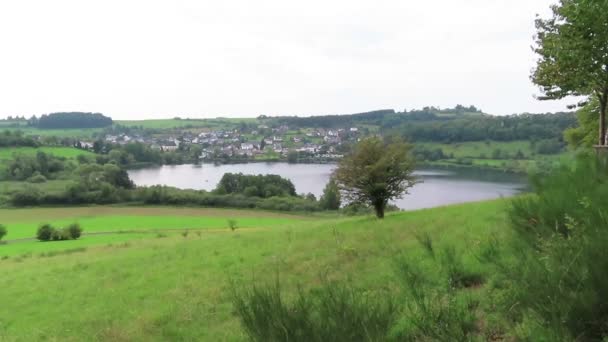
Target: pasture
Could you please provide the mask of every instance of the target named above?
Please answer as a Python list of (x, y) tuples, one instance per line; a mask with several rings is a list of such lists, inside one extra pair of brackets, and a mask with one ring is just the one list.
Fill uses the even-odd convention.
[(0, 148), (0, 161), (5, 160), (11, 160), (14, 154), (33, 155), (40, 151), (49, 154), (59, 157), (62, 157), (70, 159), (76, 158), (79, 155), (85, 155), (94, 156), (93, 153), (88, 151), (70, 147), (8, 147), (4, 148)]
[[(436, 240), (438, 246), (450, 244), (463, 253), (467, 266), (480, 272), (485, 271), (475, 257), (476, 247), (491, 236), (506, 237), (504, 210), (508, 201), (499, 200), (409, 212), (390, 213), (382, 222), (372, 217), (308, 216), (289, 215), (258, 211), (184, 208), (96, 207), (0, 210), (0, 220), (9, 230), (8, 238), (32, 236), (31, 227), (40, 222), (63, 223), (80, 222), (85, 233), (110, 232), (103, 235), (84, 235), (80, 240), (57, 242), (14, 242), (0, 246), (0, 286), (3, 299), (0, 308), (0, 340), (128, 341), (204, 340), (215, 341), (238, 341), (247, 339), (232, 308), (230, 293), (231, 284), (243, 285), (272, 283), (279, 278), (284, 287), (295, 293), (299, 287), (306, 289), (318, 286), (322, 280), (347, 281), (371, 291), (390, 289), (399, 280), (394, 272), (392, 260), (401, 253), (422, 259), (424, 254), (415, 237), (424, 231)], [(486, 305), (483, 286), (470, 294)], [(226, 223), (228, 219), (237, 220), (238, 228), (232, 232)]]
[(243, 122), (248, 123), (257, 122), (257, 118), (226, 118), (204, 119), (158, 119), (136, 120), (114, 120), (115, 124), (131, 127), (133, 126), (140, 127), (147, 129), (163, 129), (186, 128), (202, 128), (223, 129), (234, 128), (234, 126)]

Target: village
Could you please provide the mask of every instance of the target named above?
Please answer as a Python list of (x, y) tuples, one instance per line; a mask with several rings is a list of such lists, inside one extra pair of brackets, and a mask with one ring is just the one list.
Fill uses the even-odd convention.
[[(343, 157), (344, 148), (347, 144), (357, 142), (361, 136), (359, 128), (355, 127), (341, 128), (336, 129), (312, 128), (292, 130), (286, 125), (273, 128), (264, 125), (260, 125), (255, 128), (247, 129), (234, 129), (212, 130), (202, 128), (198, 131), (191, 129), (176, 130), (162, 134), (144, 134), (140, 133), (128, 134), (107, 134), (102, 138), (105, 142), (115, 144), (142, 143), (162, 152), (172, 152), (182, 150), (189, 150), (195, 146), (199, 146), (201, 152), (199, 159), (209, 161), (228, 158), (254, 160), (288, 159), (290, 155), (297, 155), (326, 160), (337, 160)], [(82, 148), (91, 148), (93, 143), (87, 142), (81, 142)]]

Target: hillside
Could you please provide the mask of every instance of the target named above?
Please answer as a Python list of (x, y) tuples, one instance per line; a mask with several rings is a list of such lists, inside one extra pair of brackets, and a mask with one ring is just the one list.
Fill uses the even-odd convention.
[[(176, 209), (95, 207), (65, 210), (39, 209), (0, 210), (0, 215), (9, 230), (8, 239), (31, 236), (40, 222), (65, 223), (78, 220), (87, 232), (114, 232), (107, 235), (86, 235), (79, 240), (47, 243), (27, 241), (0, 246), (0, 272), (6, 276), (0, 278), (3, 301), (0, 311), (0, 340), (73, 340), (126, 341), (205, 340), (224, 341), (245, 340), (245, 336), (233, 311), (230, 295), (230, 284), (273, 283), (277, 277), (294, 294), (298, 286), (308, 288), (317, 286), (322, 279), (347, 280), (372, 292), (383, 291), (400, 281), (392, 268), (392, 260), (400, 253), (418, 257), (422, 256), (416, 235), (426, 231), (440, 245), (451, 243), (464, 253), (467, 266), (484, 274), (484, 269), (474, 257), (476, 244), (492, 236), (506, 235), (503, 210), (507, 201), (499, 200), (418, 211), (391, 214), (383, 221), (365, 217), (302, 217), (261, 212), (200, 209)], [(480, 302), (480, 311), (491, 304), (481, 287), (469, 293)], [(238, 221), (240, 226), (233, 232), (224, 223), (230, 217)]]

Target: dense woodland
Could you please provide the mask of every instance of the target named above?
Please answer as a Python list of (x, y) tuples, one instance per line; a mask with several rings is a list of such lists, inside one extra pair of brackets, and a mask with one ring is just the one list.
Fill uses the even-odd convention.
[(25, 135), (20, 131), (12, 131), (6, 130), (0, 132), (0, 147), (16, 147), (23, 146), (34, 147), (40, 144), (33, 138)]
[(113, 125), (112, 119), (99, 113), (73, 112), (61, 112), (57, 113), (45, 114), (37, 118), (34, 116), (27, 121), (28, 126), (36, 127), (42, 129), (60, 129), (83, 128), (101, 128)]
[(391, 110), (382, 110), (350, 115), (334, 115), (307, 117), (279, 117), (266, 119), (277, 124), (284, 124), (294, 128), (319, 127), (329, 128), (365, 126), (377, 126), (383, 134), (389, 135), (394, 134), (402, 136), (410, 141), (440, 142), (444, 143), (491, 140), (498, 141), (507, 141), (537, 139), (562, 139), (562, 134), (565, 129), (573, 127), (577, 125), (575, 113), (568, 112), (537, 114), (520, 114), (505, 116), (494, 116), (483, 113), (473, 106), (466, 108), (459, 105), (454, 108), (448, 109), (440, 109), (432, 107), (426, 107), (421, 110), (398, 112)]

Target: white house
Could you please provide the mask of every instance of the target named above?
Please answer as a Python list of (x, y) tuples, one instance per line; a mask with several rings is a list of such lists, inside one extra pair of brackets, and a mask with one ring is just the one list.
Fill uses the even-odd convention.
[(254, 145), (251, 143), (241, 143), (241, 150), (252, 150), (254, 149)]

